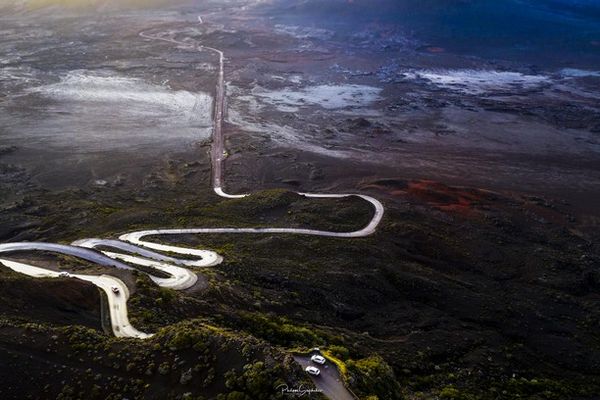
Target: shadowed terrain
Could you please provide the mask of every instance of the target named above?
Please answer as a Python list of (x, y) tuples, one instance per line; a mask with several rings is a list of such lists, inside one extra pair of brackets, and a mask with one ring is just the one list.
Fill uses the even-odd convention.
[[(599, 11), (594, 1), (362, 1), (231, 1), (195, 2), (97, 2), (82, 8), (81, 2), (5, 2), (0, 4), (0, 236), (1, 242), (38, 241), (66, 244), (86, 237), (113, 238), (139, 229), (280, 227), (346, 232), (362, 229), (373, 217), (372, 206), (358, 198), (310, 199), (294, 193), (362, 193), (382, 201), (386, 212), (374, 235), (354, 239), (283, 234), (204, 234), (149, 237), (153, 242), (216, 251), (225, 261), (211, 268), (191, 268), (200, 277), (194, 286), (181, 292), (159, 287), (142, 272), (110, 269), (65, 256), (16, 252), (5, 257), (58, 271), (115, 275), (130, 289), (129, 316), (132, 326), (157, 335), (143, 341), (106, 334), (106, 298), (92, 285), (72, 278), (34, 279), (0, 268), (0, 394), (7, 399), (279, 399), (288, 398), (277, 387), (314, 387), (295, 359), (316, 346), (340, 372), (341, 382), (361, 399), (596, 399), (600, 390), (600, 257), (597, 204), (600, 200)], [(253, 193), (247, 198), (224, 199), (213, 194), (211, 155), (220, 61), (214, 51), (202, 51), (202, 46), (223, 50), (225, 92), (222, 163), (225, 193)]]

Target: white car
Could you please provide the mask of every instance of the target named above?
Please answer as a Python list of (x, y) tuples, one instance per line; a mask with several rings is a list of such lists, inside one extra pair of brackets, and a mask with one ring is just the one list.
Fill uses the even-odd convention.
[(59, 275), (59, 277), (64, 278), (70, 277), (70, 274), (67, 272), (60, 272)]
[(325, 365), (326, 360), (323, 356), (315, 354), (311, 357), (311, 361), (315, 362), (315, 363), (323, 365), (324, 363)]
[(307, 366), (309, 367), (306, 367), (305, 371), (309, 374), (314, 376), (318, 376), (320, 374), (320, 370), (318, 368), (311, 366)]
[(120, 291), (118, 287), (114, 286), (112, 286), (111, 289), (113, 293), (118, 294), (120, 293)]

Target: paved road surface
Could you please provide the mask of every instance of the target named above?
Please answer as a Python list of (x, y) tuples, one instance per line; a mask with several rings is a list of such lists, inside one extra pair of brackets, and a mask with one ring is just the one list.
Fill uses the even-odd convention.
[(328, 361), (323, 365), (316, 364), (309, 359), (314, 354), (321, 354), (317, 352), (313, 352), (306, 356), (301, 356), (295, 355), (294, 359), (301, 365), (303, 370), (310, 365), (318, 368), (322, 371), (319, 376), (314, 376), (307, 374), (311, 379), (315, 385), (316, 388), (322, 390), (324, 395), (328, 397), (331, 400), (355, 400), (355, 398), (346, 388), (343, 383), (339, 372), (334, 364)]
[[(175, 246), (143, 240), (145, 237), (170, 235), (234, 233), (247, 234), (297, 234), (344, 238), (356, 238), (370, 235), (375, 232), (384, 214), (384, 207), (377, 199), (363, 194), (337, 194), (297, 193), (308, 198), (342, 198), (356, 196), (370, 203), (374, 209), (373, 219), (363, 228), (352, 232), (334, 232), (308, 229), (286, 228), (203, 228), (181, 229), (156, 229), (128, 233), (120, 236), (120, 240), (102, 239), (85, 239), (76, 241), (70, 246), (56, 244), (27, 242), (0, 244), (0, 254), (27, 251), (46, 251), (73, 256), (104, 266), (125, 269), (132, 269), (131, 264), (154, 268), (170, 276), (167, 278), (153, 275), (145, 270), (152, 280), (160, 286), (180, 290), (188, 288), (195, 284), (197, 278), (196, 274), (185, 267), (209, 267), (221, 263), (223, 258), (213, 251)], [(211, 153), (213, 189), (217, 195), (226, 198), (244, 198), (247, 194), (232, 195), (225, 192), (222, 187), (222, 181), (224, 154), (224, 142), (222, 128), (224, 112), (225, 85), (224, 80), (224, 53), (218, 49), (201, 45), (197, 46), (165, 36), (152, 35), (142, 32), (139, 36), (151, 40), (158, 40), (201, 51), (209, 51), (218, 55), (219, 71), (215, 96), (213, 142)], [(72, 275), (80, 279), (86, 280), (95, 284), (107, 293), (111, 307), (111, 320), (113, 324), (113, 331), (116, 336), (128, 336), (142, 338), (151, 336), (136, 330), (128, 323), (126, 302), (129, 295), (127, 289), (121, 281), (116, 278), (105, 275), (98, 277), (87, 275)], [(16, 271), (35, 277), (58, 277), (58, 272), (7, 260), (0, 259), (0, 263)], [(157, 252), (164, 252), (194, 256), (194, 260), (178, 259)], [(121, 288), (120, 294), (115, 295), (110, 289), (111, 285)]]
[[(363, 194), (337, 194), (297, 193), (308, 198), (342, 198), (354, 196), (359, 197), (371, 204), (375, 211), (372, 219), (364, 228), (351, 232), (334, 232), (308, 229), (286, 228), (218, 228), (162, 229), (148, 230), (123, 234), (118, 240), (104, 239), (85, 239), (76, 241), (70, 246), (47, 243), (37, 243), (29, 242), (0, 244), (0, 254), (27, 251), (45, 251), (74, 256), (102, 266), (126, 269), (132, 269), (131, 264), (154, 268), (170, 276), (161, 277), (145, 272), (159, 286), (180, 290), (188, 288), (196, 283), (198, 275), (184, 267), (207, 267), (219, 264), (223, 258), (213, 251), (167, 245), (143, 240), (147, 236), (230, 233), (251, 234), (297, 234), (344, 238), (355, 238), (367, 236), (374, 233), (384, 214), (384, 207), (377, 199)], [(138, 331), (129, 322), (127, 312), (128, 289), (122, 281), (109, 275), (94, 275), (70, 274), (72, 278), (88, 281), (94, 284), (107, 294), (113, 333), (118, 337), (149, 338), (151, 334)], [(194, 48), (200, 51), (210, 51), (215, 53), (219, 60), (219, 72), (215, 96), (213, 142), (211, 153), (213, 190), (218, 195), (225, 198), (243, 198), (249, 194), (228, 195), (222, 188), (223, 161), (225, 157), (222, 127), (224, 112), (225, 87), (224, 82), (224, 53), (217, 49), (201, 45)], [(311, 377), (316, 386), (331, 400), (353, 400), (354, 396), (343, 385), (338, 371), (332, 363), (328, 362), (323, 366), (317, 366), (322, 370), (319, 377)], [(59, 272), (0, 258), (0, 263), (13, 270), (33, 277), (44, 278), (60, 278)], [(181, 46), (190, 47), (189, 43), (177, 41), (172, 38), (146, 34), (142, 31), (139, 36), (151, 40), (160, 40)], [(159, 253), (158, 251), (193, 256), (194, 260), (176, 258)], [(296, 356), (296, 360), (304, 368), (312, 363), (310, 357)], [(113, 288), (118, 288), (118, 293), (113, 292)], [(199, 16), (199, 23), (203, 22)]]
[[(126, 303), (129, 297), (129, 292), (127, 287), (120, 279), (107, 275), (102, 275), (98, 276), (94, 275), (70, 274), (72, 278), (84, 280), (92, 283), (101, 289), (106, 293), (108, 299), (111, 324), (114, 335), (118, 337), (131, 337), (144, 339), (153, 335), (141, 332), (136, 329), (129, 323)], [(15, 271), (32, 277), (41, 278), (56, 278), (60, 277), (60, 272), (50, 270), (8, 260), (0, 260), (0, 263)], [(111, 288), (116, 287), (120, 290), (116, 295)]]

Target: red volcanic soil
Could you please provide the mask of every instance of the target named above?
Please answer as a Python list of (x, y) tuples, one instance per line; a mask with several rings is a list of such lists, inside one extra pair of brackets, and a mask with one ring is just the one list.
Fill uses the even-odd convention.
[(426, 50), (427, 51), (431, 53), (441, 53), (445, 52), (445, 49), (441, 47), (437, 47), (433, 46), (431, 47), (427, 47)]
[(477, 211), (477, 207), (485, 203), (491, 202), (498, 197), (492, 192), (483, 190), (448, 186), (442, 183), (430, 180), (412, 180), (408, 181), (398, 180), (381, 180), (369, 185), (365, 188), (375, 188), (386, 192), (393, 196), (399, 197), (403, 197), (412, 202), (424, 203), (436, 209), (448, 212), (458, 213), (466, 215), (471, 214)]
[(479, 204), (484, 200), (489, 199), (489, 195), (482, 191), (477, 189), (465, 189), (447, 186), (442, 183), (426, 180), (409, 182), (406, 192), (409, 196), (426, 202), (436, 208), (443, 210), (463, 213), (467, 213), (473, 210), (475, 205)]
[(571, 230), (571, 218), (570, 214), (555, 204), (539, 197), (518, 195), (510, 193), (499, 193), (482, 189), (450, 186), (433, 180), (418, 180), (382, 179), (365, 185), (363, 189), (374, 189), (416, 205), (420, 204), (432, 209), (440, 211), (460, 217), (480, 217), (498, 212), (512, 214), (516, 212), (525, 214), (533, 217), (539, 221), (545, 221)]
[(423, 47), (419, 47), (417, 50), (430, 53), (444, 53), (446, 52), (445, 48), (437, 46), (421, 46)]

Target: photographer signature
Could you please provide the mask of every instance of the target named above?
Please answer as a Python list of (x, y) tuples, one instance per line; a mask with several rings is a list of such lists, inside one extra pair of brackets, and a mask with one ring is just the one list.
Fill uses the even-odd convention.
[(276, 389), (281, 391), (282, 394), (290, 395), (294, 395), (300, 397), (310, 394), (315, 393), (320, 393), (324, 392), (320, 389), (312, 388), (306, 388), (302, 385), (294, 388), (290, 388), (287, 384), (280, 384)]

